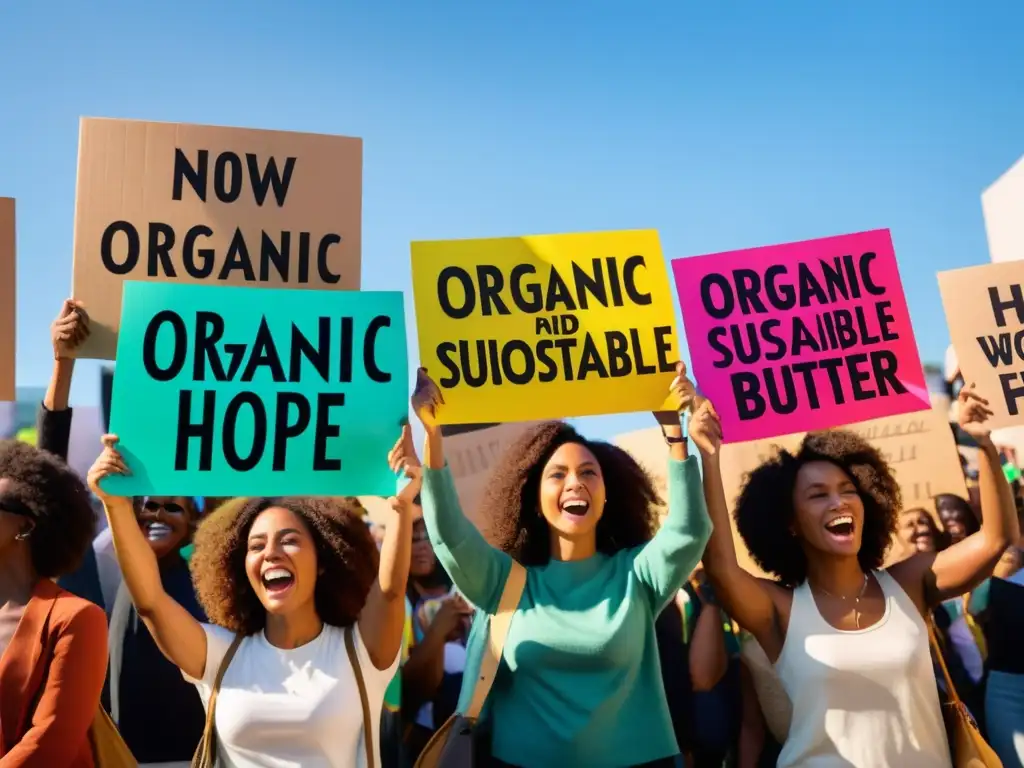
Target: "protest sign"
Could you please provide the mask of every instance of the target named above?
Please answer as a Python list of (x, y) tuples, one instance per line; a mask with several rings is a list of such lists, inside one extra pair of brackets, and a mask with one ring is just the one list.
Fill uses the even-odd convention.
[(478, 240), (413, 242), (412, 267), (421, 360), (447, 400), (441, 416), (446, 424), (517, 421), (660, 409), (665, 401), (679, 355), (670, 288), (656, 231), (650, 230), (531, 236)]
[(408, 412), (407, 354), (402, 293), (299, 291), (132, 282), (125, 285), (110, 430), (118, 435), (131, 477), (109, 477), (104, 488), (119, 495), (269, 496), (394, 495), (397, 481), (387, 465), (387, 454), (397, 440)]
[(83, 302), (91, 320), (91, 336), (77, 351), (78, 357), (114, 359), (123, 280), (139, 280), (275, 288), (358, 289), (360, 284), (362, 141), (357, 138), (180, 124), (86, 118), (81, 119), (74, 245), (74, 297)]
[(0, 198), (0, 402), (15, 401), (16, 339), (16, 261), (15, 202), (12, 198)]
[(976, 383), (978, 393), (988, 400), (993, 413), (989, 423), (994, 428), (1024, 425), (1024, 288), (1024, 261), (1008, 261), (938, 273), (938, 280), (951, 338), (965, 383)]
[(931, 408), (930, 402), (888, 229), (676, 260), (673, 266), (696, 383), (714, 401), (722, 419), (724, 440), (731, 443), (834, 426)]

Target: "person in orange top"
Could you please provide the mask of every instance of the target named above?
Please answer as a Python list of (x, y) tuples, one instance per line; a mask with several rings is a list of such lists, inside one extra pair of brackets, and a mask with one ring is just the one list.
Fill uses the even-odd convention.
[(76, 569), (91, 542), (96, 522), (85, 485), (63, 461), (53, 455), (18, 441), (1, 441), (0, 446), (0, 768), (92, 768), (94, 761), (88, 733), (99, 706), (107, 665), (107, 625), (103, 609), (58, 587), (53, 580)]

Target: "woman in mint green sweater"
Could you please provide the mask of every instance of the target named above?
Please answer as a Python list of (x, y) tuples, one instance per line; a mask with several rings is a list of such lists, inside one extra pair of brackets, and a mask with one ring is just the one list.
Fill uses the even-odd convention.
[[(678, 411), (656, 414), (666, 439), (668, 458), (668, 514), (658, 531), (651, 509), (658, 496), (647, 473), (624, 451), (608, 443), (586, 440), (564, 422), (542, 422), (510, 448), (490, 479), (483, 507), (499, 541), (493, 548), (463, 514), (445, 458), (438, 421), (444, 398), (422, 368), (412, 404), (427, 433), (422, 495), (425, 522), (437, 556), (461, 593), (481, 610), (472, 630), (459, 712), (467, 710), (487, 635), (487, 617), (496, 610), (513, 558), (526, 567), (527, 581), (504, 646), (503, 659), (484, 714), (492, 732), (492, 751), (497, 764), (532, 768), (586, 766), (590, 768), (673, 765), (679, 752), (662, 685), (654, 627), (655, 618), (683, 584), (700, 559), (711, 532), (696, 458), (688, 456)], [(694, 414), (690, 434), (701, 450), (718, 445), (717, 423), (702, 409)], [(681, 411), (693, 400), (693, 387), (681, 362), (672, 388)]]

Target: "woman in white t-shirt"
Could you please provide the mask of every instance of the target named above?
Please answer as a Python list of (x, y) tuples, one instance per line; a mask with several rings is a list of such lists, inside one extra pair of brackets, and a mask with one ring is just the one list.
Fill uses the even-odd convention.
[[(130, 499), (105, 494), (99, 484), (108, 475), (128, 472), (112, 435), (104, 438), (105, 449), (89, 473), (90, 488), (103, 500), (124, 580), (138, 612), (165, 656), (194, 683), (207, 706), (214, 682), (236, 635), (243, 637), (227, 667), (216, 699), (217, 764), (243, 768), (262, 766), (343, 767), (379, 765), (378, 725), (385, 691), (397, 667), (405, 620), (405, 591), (410, 559), (412, 524), (411, 504), (419, 489), (419, 473), (408, 427), (388, 459), (394, 469), (403, 471), (410, 482), (391, 503), (396, 518), (389, 522), (380, 555), (354, 501), (310, 498), (256, 498), (218, 510), (200, 526), (191, 563), (198, 596), (212, 624), (201, 624), (163, 590), (156, 560), (136, 520)], [(364, 721), (357, 681), (346, 650), (345, 633), (350, 625), (369, 704), (375, 757), (368, 762), (364, 743)]]

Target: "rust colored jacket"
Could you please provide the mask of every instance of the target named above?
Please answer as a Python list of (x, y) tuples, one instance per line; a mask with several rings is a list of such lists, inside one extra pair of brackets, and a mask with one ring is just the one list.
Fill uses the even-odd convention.
[(107, 666), (107, 624), (103, 609), (60, 588), (45, 578), (35, 588), (10, 644), (0, 660), (0, 768), (93, 768), (94, 764), (88, 731), (99, 706)]

